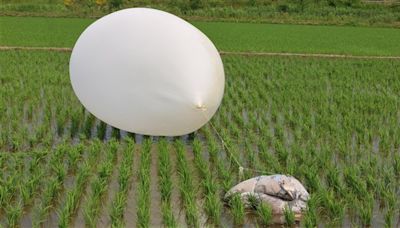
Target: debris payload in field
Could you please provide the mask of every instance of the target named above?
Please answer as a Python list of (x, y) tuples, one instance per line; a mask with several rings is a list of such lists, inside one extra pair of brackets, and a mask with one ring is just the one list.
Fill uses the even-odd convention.
[(246, 208), (252, 208), (254, 203), (253, 198), (258, 203), (265, 203), (270, 206), (274, 215), (279, 217), (274, 222), (284, 223), (284, 214), (285, 210), (290, 209), (294, 214), (296, 220), (300, 220), (302, 214), (305, 210), (307, 206), (307, 202), (309, 198), (309, 194), (302, 184), (294, 177), (277, 174), (276, 175), (262, 176), (258, 176), (244, 181), (231, 188), (225, 195), (225, 199), (228, 200), (236, 194), (240, 194), (240, 198)]

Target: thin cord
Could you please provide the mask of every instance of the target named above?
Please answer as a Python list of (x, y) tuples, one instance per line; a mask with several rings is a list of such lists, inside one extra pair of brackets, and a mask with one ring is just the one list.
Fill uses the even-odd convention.
[[(227, 144), (219, 133), (216, 128), (212, 123), (210, 120), (209, 123), (211, 127), (221, 141), (222, 142), (222, 146), (226, 148), (225, 149), (229, 154), (231, 159), (232, 157), (233, 159), (238, 166), (239, 168), (239, 177), (240, 179), (244, 179), (244, 170), (252, 171), (252, 172), (264, 174), (272, 174), (272, 173), (260, 170), (243, 167), (233, 153), (232, 153)], [(201, 109), (204, 118), (207, 120), (207, 119), (203, 111), (207, 109), (203, 106), (202, 107), (202, 111)]]

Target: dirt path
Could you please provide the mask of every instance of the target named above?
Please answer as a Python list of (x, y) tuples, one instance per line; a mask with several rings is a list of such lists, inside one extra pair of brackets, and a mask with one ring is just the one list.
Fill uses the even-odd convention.
[(238, 52), (224, 51), (220, 51), (218, 52), (222, 55), (231, 55), (252, 56), (286, 56), (291, 57), (289, 56), (304, 57), (326, 58), (338, 58), (359, 59), (389, 59), (400, 60), (400, 56), (359, 56), (355, 55), (339, 54), (333, 54), (311, 53), (290, 53), (268, 52)]
[[(394, 60), (400, 60), (400, 56), (370, 56), (360, 55), (336, 54), (311, 53), (295, 53), (285, 52), (287, 53), (279, 52), (249, 52), (243, 51), (245, 52), (235, 51), (225, 51), (221, 50), (218, 52), (222, 55), (228, 55), (251, 56), (270, 56), (303, 57), (326, 58), (336, 58), (359, 59), (371, 59)], [(0, 46), (0, 51), (11, 50), (19, 50), (42, 51), (46, 51), (67, 52), (71, 52), (73, 48), (63, 47), (35, 47), (13, 46)]]
[(34, 47), (16, 46), (0, 46), (0, 51), (11, 50), (21, 50), (38, 51), (48, 51), (65, 52), (71, 52), (72, 50), (72, 48), (60, 47)]

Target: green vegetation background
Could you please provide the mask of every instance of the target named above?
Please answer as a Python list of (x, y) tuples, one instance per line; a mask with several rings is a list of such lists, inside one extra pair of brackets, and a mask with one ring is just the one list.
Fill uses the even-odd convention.
[(282, 23), (309, 24), (353, 25), (374, 26), (400, 27), (400, 1), (396, 0), (387, 0), (385, 4), (381, 3), (370, 4), (360, 0), (285, 0), (281, 1), (267, 0), (178, 0), (176, 1), (170, 0), (58, 0), (0, 0), (0, 15), (16, 16), (14, 15), (27, 16), (75, 17), (99, 17), (121, 8), (134, 7), (150, 7), (164, 10), (188, 19), (220, 21), (228, 21)]
[[(322, 26), (269, 24), (250, 23), (206, 22), (197, 21), (192, 23), (207, 35), (215, 44), (219, 50), (228, 51), (257, 52), (280, 52), (313, 53), (347, 54), (358, 55), (400, 56), (400, 45), (398, 45), (400, 38), (400, 29), (339, 26)], [(0, 17), (0, 46), (7, 46), (72, 47), (80, 34), (95, 19), (69, 18), (55, 18), (51, 19), (40, 17)]]

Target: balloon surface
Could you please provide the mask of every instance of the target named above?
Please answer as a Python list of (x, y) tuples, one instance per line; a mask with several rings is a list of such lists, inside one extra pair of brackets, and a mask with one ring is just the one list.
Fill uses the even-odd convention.
[(73, 89), (81, 103), (95, 116), (106, 123), (120, 129), (131, 132), (148, 135), (165, 136), (175, 136), (187, 134), (198, 129), (208, 122), (218, 109), (223, 96), (225, 80), (223, 66), (219, 53), (211, 41), (200, 31), (192, 25), (176, 16), (159, 10), (144, 8), (132, 8), (115, 12), (101, 18), (89, 26), (81, 35), (74, 46), (70, 61), (70, 77)]

